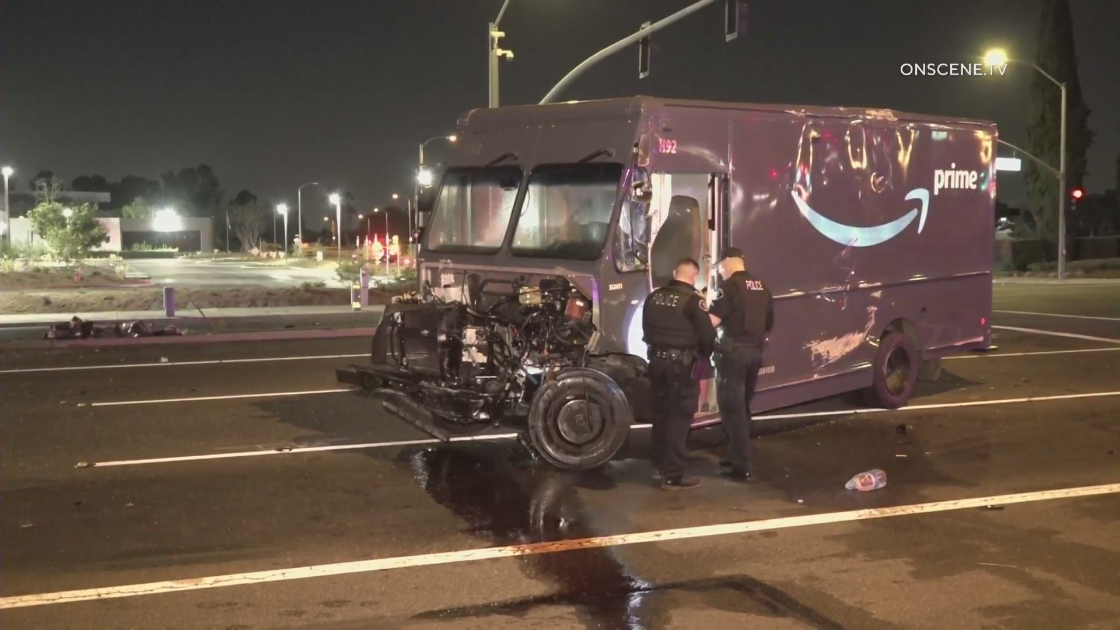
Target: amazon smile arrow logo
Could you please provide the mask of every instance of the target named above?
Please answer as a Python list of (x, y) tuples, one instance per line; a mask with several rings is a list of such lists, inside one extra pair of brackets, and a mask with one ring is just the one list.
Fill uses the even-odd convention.
[(795, 191), (790, 192), (801, 213), (818, 232), (838, 244), (857, 247), (869, 247), (883, 243), (895, 237), (908, 227), (915, 217), (919, 217), (918, 234), (922, 232), (927, 217), (929, 201), (929, 190), (918, 188), (910, 191), (906, 196), (906, 200), (919, 200), (921, 205), (920, 210), (914, 208), (898, 219), (880, 225), (863, 227), (852, 226), (836, 222), (813, 210)]

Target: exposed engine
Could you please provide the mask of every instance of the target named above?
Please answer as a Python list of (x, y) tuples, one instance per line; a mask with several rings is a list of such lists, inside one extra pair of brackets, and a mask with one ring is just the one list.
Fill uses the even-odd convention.
[[(475, 280), (470, 300), (441, 302), (429, 291), (387, 307), (373, 345), (374, 366), (381, 385), (402, 393), (425, 415), (431, 414), (436, 428), (447, 433), (472, 433), (511, 416), (526, 416), (531, 398), (544, 379), (563, 368), (584, 367), (594, 333), (590, 300), (565, 279), (543, 279), (534, 287), (518, 281), (498, 283), (505, 291), (487, 291), (486, 283)], [(398, 415), (407, 416), (407, 411), (396, 409)]]

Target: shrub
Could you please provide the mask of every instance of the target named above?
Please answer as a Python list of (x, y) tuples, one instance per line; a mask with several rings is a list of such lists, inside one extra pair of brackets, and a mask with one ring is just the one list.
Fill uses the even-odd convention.
[(321, 280), (317, 280), (315, 281), (306, 281), (300, 284), (300, 290), (307, 291), (317, 289), (326, 288), (326, 282)]

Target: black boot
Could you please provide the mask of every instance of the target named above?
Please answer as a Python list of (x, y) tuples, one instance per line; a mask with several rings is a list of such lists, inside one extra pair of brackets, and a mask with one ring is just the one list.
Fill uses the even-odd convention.
[(683, 475), (669, 478), (663, 478), (661, 485), (662, 489), (684, 489), (697, 487), (700, 482), (698, 478)]

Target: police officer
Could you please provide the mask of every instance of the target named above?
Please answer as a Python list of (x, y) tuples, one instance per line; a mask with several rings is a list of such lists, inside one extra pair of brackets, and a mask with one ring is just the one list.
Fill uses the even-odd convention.
[(762, 361), (764, 342), (773, 325), (772, 294), (765, 284), (747, 271), (742, 251), (737, 248), (727, 248), (721, 256), (717, 268), (724, 282), (710, 308), (711, 324), (720, 328), (716, 359), (718, 375), (718, 400), (722, 424), (730, 439), (729, 458), (720, 462), (724, 475), (737, 480), (747, 480), (752, 476), (750, 450), (751, 405)]
[(687, 440), (692, 418), (697, 406), (698, 385), (691, 375), (698, 351), (705, 362), (714, 350), (715, 332), (699, 292), (694, 287), (700, 266), (694, 259), (686, 258), (677, 262), (671, 283), (652, 292), (646, 299), (643, 310), (643, 333), (647, 346), (653, 397), (653, 463), (663, 488), (687, 488), (697, 486), (700, 480), (685, 475)]

